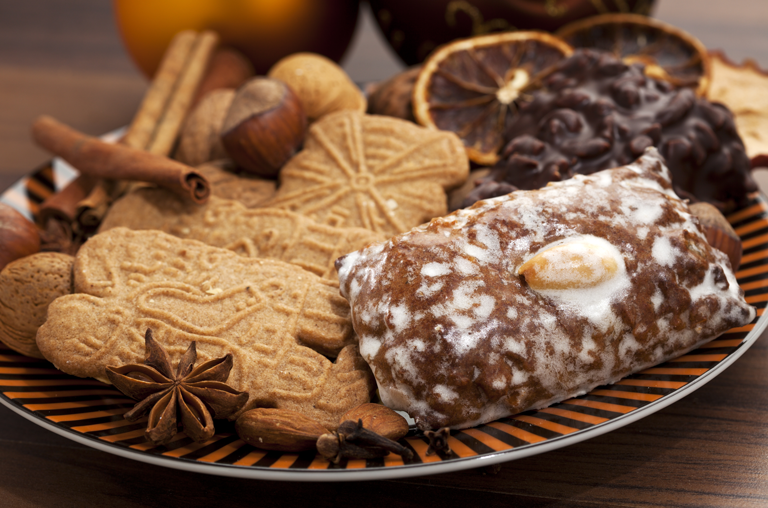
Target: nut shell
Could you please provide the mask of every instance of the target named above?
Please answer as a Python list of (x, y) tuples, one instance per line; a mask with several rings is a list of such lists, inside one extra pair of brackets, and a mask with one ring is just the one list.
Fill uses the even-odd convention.
[(268, 76), (285, 82), (294, 90), (300, 99), (310, 123), (327, 114), (346, 109), (362, 112), (366, 111), (367, 101), (358, 87), (337, 64), (323, 56), (311, 53), (297, 53), (284, 58), (275, 64), (269, 72)]
[(266, 78), (254, 78), (238, 89), (223, 123), (221, 137), (224, 147), (231, 158), (244, 170), (264, 177), (276, 177), (280, 169), (294, 154), (303, 142), (307, 124), (307, 120), (299, 98), (286, 84), (278, 80)]
[(739, 267), (742, 254), (742, 243), (740, 238), (725, 218), (716, 207), (708, 203), (702, 202), (690, 205), (689, 208), (692, 214), (697, 217), (705, 233), (708, 243), (712, 246), (725, 253), (729, 258), (733, 271), (736, 271)]
[(396, 441), (405, 436), (409, 429), (408, 423), (400, 414), (388, 407), (381, 404), (373, 403), (365, 403), (352, 409), (343, 415), (340, 421), (362, 421), (363, 428), (367, 429), (391, 440)]
[(236, 421), (235, 428), (238, 435), (245, 442), (261, 449), (283, 451), (301, 451), (313, 449), (319, 437), (329, 431), (316, 421), (300, 413), (291, 410), (272, 408), (256, 408), (243, 413)]
[(395, 75), (389, 79), (376, 85), (368, 97), (368, 105), (367, 114), (373, 114), (391, 116), (414, 122), (416, 121), (413, 114), (412, 100), (413, 88), (417, 78), (421, 70), (421, 66), (416, 66)]
[(180, 137), (178, 149), (176, 153), (176, 159), (190, 166), (197, 166), (207, 162), (228, 157), (221, 140), (221, 131), (229, 108), (235, 96), (235, 89), (221, 89), (212, 91), (205, 96), (195, 108), (185, 122), (183, 130)]
[(63, 253), (45, 252), (30, 255), (8, 264), (0, 273), (0, 340), (14, 350), (22, 354), (37, 358), (44, 358), (36, 343), (37, 330), (46, 319), (48, 306), (54, 299), (72, 292), (72, 268), (75, 258)]
[(39, 252), (40, 248), (40, 238), (38, 230), (35, 225), (16, 210), (10, 206), (0, 202), (0, 270), (13, 261), (26, 256)]

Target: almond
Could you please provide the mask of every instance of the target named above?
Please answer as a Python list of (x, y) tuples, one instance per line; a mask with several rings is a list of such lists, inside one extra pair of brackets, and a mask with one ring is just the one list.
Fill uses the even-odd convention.
[(578, 289), (592, 287), (612, 278), (618, 270), (618, 264), (612, 253), (602, 246), (582, 241), (574, 241), (542, 250), (518, 268), (518, 275), (522, 275), (529, 286), (535, 290), (564, 289)]
[(350, 410), (342, 416), (341, 421), (355, 421), (362, 420), (363, 429), (364, 428), (391, 440), (396, 441), (406, 435), (409, 429), (407, 421), (399, 414), (395, 411), (381, 404), (373, 403), (365, 403)]
[(315, 448), (317, 440), (321, 435), (325, 434), (329, 431), (316, 421), (298, 412), (286, 409), (268, 408), (256, 408), (243, 413), (237, 420), (235, 424), (236, 432), (243, 441), (257, 448), (289, 452), (309, 450)]

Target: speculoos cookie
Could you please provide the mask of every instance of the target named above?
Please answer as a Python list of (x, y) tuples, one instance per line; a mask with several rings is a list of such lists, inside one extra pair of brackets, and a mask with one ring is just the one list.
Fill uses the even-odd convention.
[(117, 227), (127, 227), (134, 230), (155, 229), (183, 238), (198, 240), (211, 245), (228, 249), (248, 257), (279, 259), (299, 266), (321, 277), (337, 282), (334, 261), (340, 256), (385, 239), (384, 235), (361, 228), (341, 228), (320, 224), (300, 214), (277, 208), (259, 208), (249, 209), (237, 201), (220, 199), (214, 196), (204, 205), (191, 204), (160, 188), (141, 188), (127, 195), (115, 202), (102, 223), (100, 232)]
[[(38, 332), (37, 343), (41, 353), (59, 369), (71, 375), (95, 378), (106, 382), (105, 367), (140, 363), (144, 356), (144, 335), (149, 328), (158, 342), (167, 350), (175, 364), (191, 342), (195, 340), (200, 363), (232, 353), (235, 361), (228, 382), (235, 389), (249, 392), (249, 401), (241, 412), (257, 406), (276, 407), (298, 411), (334, 429), (342, 413), (368, 400), (372, 386), (370, 372), (358, 354), (349, 319), (349, 307), (334, 285), (296, 266), (276, 260), (248, 258), (192, 240), (183, 240), (159, 231), (132, 231), (125, 228), (115, 228), (90, 238), (77, 253), (74, 268), (74, 294), (56, 299), (48, 308), (48, 318)], [(334, 363), (326, 357), (338, 355)]]
[(447, 213), (446, 191), (465, 183), (469, 170), (469, 163), (462, 143), (455, 134), (443, 131), (430, 130), (401, 119), (364, 114), (347, 110), (326, 115), (311, 126), (303, 149), (281, 169), (277, 193), (264, 206), (283, 208), (306, 215), (323, 224), (346, 227), (360, 227), (390, 235), (402, 232)]

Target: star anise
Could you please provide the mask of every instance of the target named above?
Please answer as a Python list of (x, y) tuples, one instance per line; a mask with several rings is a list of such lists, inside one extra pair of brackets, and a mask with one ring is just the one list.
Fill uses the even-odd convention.
[(141, 402), (123, 416), (128, 420), (136, 421), (149, 411), (149, 420), (145, 437), (155, 444), (165, 444), (183, 427), (184, 432), (195, 441), (203, 441), (215, 435), (214, 418), (226, 418), (237, 412), (248, 401), (248, 393), (238, 391), (225, 384), (233, 365), (233, 359), (231, 354), (204, 363), (194, 368), (197, 357), (195, 341), (191, 343), (179, 362), (174, 376), (169, 355), (153, 337), (149, 328), (145, 335), (145, 365), (132, 364), (119, 367), (106, 367), (106, 376), (121, 392)]

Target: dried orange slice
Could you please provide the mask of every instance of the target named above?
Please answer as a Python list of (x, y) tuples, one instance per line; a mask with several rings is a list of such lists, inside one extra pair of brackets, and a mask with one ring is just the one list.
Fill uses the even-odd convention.
[(710, 53), (712, 65), (712, 82), (707, 97), (710, 101), (722, 103), (733, 112), (737, 129), (744, 143), (747, 155), (752, 159), (753, 166), (768, 166), (768, 92), (768, 71), (761, 69), (753, 60), (747, 60), (740, 65), (735, 64), (721, 52), (715, 51)]
[(479, 164), (492, 165), (498, 160), (498, 153), (507, 141), (504, 135), (507, 125), (516, 112), (518, 98), (538, 88), (551, 66), (572, 53), (572, 48), (558, 38), (543, 32), (519, 31), (480, 36), (452, 42), (438, 49), (425, 62), (413, 89), (413, 110), (416, 121), (429, 128), (451, 131), (457, 134), (464, 142), (469, 159)]
[(642, 63), (646, 65), (645, 75), (667, 81), (675, 85), (695, 88), (697, 95), (704, 96), (709, 86), (710, 78), (710, 62), (706, 48), (697, 38), (679, 28), (652, 18), (635, 14), (606, 14), (587, 18), (568, 24), (555, 33), (575, 48), (594, 48), (612, 52), (626, 63)]

